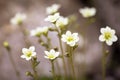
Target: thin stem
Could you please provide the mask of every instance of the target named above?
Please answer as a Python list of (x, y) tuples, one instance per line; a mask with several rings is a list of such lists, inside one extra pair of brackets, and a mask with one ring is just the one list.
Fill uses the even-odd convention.
[(14, 61), (12, 55), (11, 56), (11, 52), (12, 51), (8, 50), (9, 53), (8, 54), (13, 67), (16, 73), (16, 75), (18, 78), (18, 80), (21, 80), (20, 74), (19, 71), (18, 71)]
[(74, 80), (76, 80), (76, 77), (74, 67), (73, 56), (72, 51), (73, 51), (71, 47), (70, 48), (70, 60), (72, 69), (73, 77), (74, 75)]
[(54, 63), (51, 59), (52, 71), (52, 72), (54, 80), (56, 80), (56, 78), (54, 66)]
[(102, 61), (102, 80), (105, 80), (106, 72), (106, 57), (104, 44), (103, 42), (102, 48), (103, 52)]
[(34, 74), (33, 73), (34, 80), (39, 80), (39, 78), (36, 70), (36, 66), (35, 65), (34, 66), (35, 62), (34, 60), (31, 60), (32, 64), (32, 67)]
[(21, 31), (23, 34), (23, 38), (25, 42), (27, 47), (29, 47), (31, 44), (29, 40), (27, 40), (29, 39), (25, 37), (27, 37), (27, 32), (25, 28), (24, 28), (22, 24), (21, 26), (19, 26), (21, 30)]
[(62, 55), (63, 65), (65, 73), (65, 76), (67, 76), (67, 71), (65, 63), (64, 54), (62, 43), (61, 38), (61, 33), (58, 29), (57, 27), (56, 27), (58, 34), (59, 43)]
[[(47, 41), (44, 46), (46, 49), (46, 50), (50, 50), (52, 48), (51, 41), (51, 40), (48, 36), (48, 34), (46, 37)], [(59, 75), (60, 73), (60, 68), (57, 60), (56, 63), (58, 70)], [(42, 38), (41, 40), (40, 38), (41, 42), (43, 42)]]
[[(47, 41), (48, 47), (45, 48), (48, 50), (50, 50), (51, 46), (52, 46), (50, 41), (52, 40), (47, 36)], [(60, 69), (58, 61), (56, 61), (56, 64), (58, 69), (59, 75), (60, 73)]]

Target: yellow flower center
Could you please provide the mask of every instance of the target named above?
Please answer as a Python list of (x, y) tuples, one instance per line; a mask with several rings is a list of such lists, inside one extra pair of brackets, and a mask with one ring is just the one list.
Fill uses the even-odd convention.
[(68, 42), (70, 42), (74, 40), (75, 39), (71, 36), (70, 35), (67, 39)]
[(111, 33), (109, 32), (107, 32), (104, 34), (104, 38), (107, 40), (109, 40), (111, 37)]
[(54, 56), (53, 54), (49, 54), (48, 56), (51, 60), (52, 58), (53, 60)]
[(22, 20), (19, 16), (19, 18), (17, 18), (17, 22), (18, 24), (22, 24)]
[(32, 55), (32, 51), (28, 51), (26, 54), (27, 57), (31, 57)]

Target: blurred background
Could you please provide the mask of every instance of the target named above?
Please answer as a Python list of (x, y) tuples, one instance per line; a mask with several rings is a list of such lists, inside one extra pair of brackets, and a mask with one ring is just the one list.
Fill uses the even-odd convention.
[[(8, 56), (9, 53), (6, 50), (2, 45), (4, 41), (8, 41), (10, 45), (12, 50), (11, 54), (19, 71), (22, 78), (22, 80), (31, 80), (31, 78), (24, 75), (26, 71), (31, 71), (31, 67), (29, 62), (25, 60), (20, 58), (20, 57), (22, 53), (21, 51), (23, 47), (26, 47), (24, 37), (18, 26), (14, 26), (10, 24), (10, 20), (15, 14), (19, 12), (27, 14), (27, 20), (25, 21), (23, 26), (29, 31), (36, 28), (38, 26), (48, 26), (52, 25), (48, 23), (43, 20), (47, 17), (46, 11), (46, 7), (50, 6), (55, 3), (60, 4), (61, 6), (60, 11), (59, 9), (60, 14), (66, 17), (71, 16), (75, 16), (73, 23), (75, 23), (74, 24), (70, 26), (69, 30), (73, 32), (77, 32), (81, 35), (78, 49), (76, 50), (75, 57), (75, 67), (78, 78), (84, 74), (88, 79), (86, 80), (102, 80), (101, 77), (101, 59), (102, 53), (101, 49), (102, 45), (101, 42), (99, 42), (98, 38), (100, 34), (100, 29), (101, 27), (110, 26), (111, 28), (116, 30), (116, 34), (119, 39), (120, 35), (120, 0), (0, 0), (0, 80), (17, 80), (17, 78), (15, 74), (15, 72), (11, 64), (10, 60)], [(112, 45), (113, 46), (107, 47), (106, 45), (106, 49), (109, 50), (109, 54), (107, 58), (106, 80), (120, 80), (120, 40), (118, 39), (119, 40)], [(50, 77), (51, 73), (50, 72), (51, 68), (50, 64), (48, 60), (44, 59), (44, 50), (46, 49), (39, 45), (38, 40), (36, 37), (27, 36), (28, 40), (36, 47), (37, 56), (40, 63), (37, 70), (39, 75), (42, 77)], [(94, 16), (94, 21), (90, 24), (85, 26), (87, 19), (83, 18), (81, 14), (78, 11), (79, 9), (84, 7), (94, 7), (97, 9), (97, 13), (95, 17)], [(49, 36), (51, 37), (53, 46), (58, 46), (58, 40), (55, 33), (50, 33)], [(64, 75), (64, 71), (62, 69), (63, 67), (61, 59), (57, 59), (60, 66), (61, 72), (59, 72), (63, 75)], [(80, 65), (85, 61), (86, 63), (85, 70), (82, 69)], [(59, 74), (57, 67), (55, 71)], [(82, 36), (82, 34), (85, 34), (85, 37)], [(68, 76), (69, 74), (69, 69), (68, 71)]]

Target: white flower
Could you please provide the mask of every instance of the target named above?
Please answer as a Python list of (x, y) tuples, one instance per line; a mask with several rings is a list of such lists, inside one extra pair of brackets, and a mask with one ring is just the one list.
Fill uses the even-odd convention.
[(53, 14), (57, 12), (60, 7), (60, 5), (58, 4), (53, 4), (53, 5), (49, 7), (48, 6), (46, 10), (47, 14)]
[(61, 16), (56, 22), (56, 26), (61, 28), (67, 25), (68, 23), (68, 18), (65, 18)]
[(29, 60), (33, 57), (36, 56), (35, 47), (33, 46), (32, 45), (29, 49), (25, 48), (22, 49), (22, 50), (23, 55), (21, 55), (21, 58), (26, 58), (24, 59)]
[(26, 18), (26, 14), (22, 13), (18, 13), (10, 20), (11, 24), (15, 25), (19, 25), (23, 23), (23, 22)]
[(62, 40), (61, 38), (62, 41), (67, 43), (68, 45), (73, 47), (74, 46), (77, 44), (75, 43), (79, 41), (78, 33), (73, 33), (73, 34), (69, 31), (67, 31), (65, 35), (64, 33), (62, 36)]
[(43, 56), (46, 58), (52, 60), (58, 57), (59, 56), (59, 52), (57, 52), (53, 49), (49, 50), (51, 51), (44, 51), (46, 55), (47, 56)]
[(85, 7), (86, 8), (79, 9), (79, 11), (82, 15), (82, 16), (86, 18), (94, 16), (96, 13), (96, 9), (95, 8), (91, 8)]
[(115, 34), (115, 30), (112, 29), (108, 26), (105, 27), (107, 28), (102, 28), (100, 29), (101, 35), (99, 36), (99, 40), (102, 42), (106, 42), (106, 44), (110, 46), (111, 45), (112, 45), (114, 41), (115, 43), (118, 39), (116, 35)]
[(54, 23), (60, 16), (60, 14), (58, 13), (53, 14), (55, 15), (49, 15), (46, 19), (45, 17), (45, 21), (48, 21)]
[(36, 36), (40, 37), (42, 33), (43, 34), (47, 34), (48, 32), (48, 30), (49, 28), (45, 26), (46, 27), (37, 27), (37, 28), (33, 30), (32, 29), (30, 33), (31, 35), (32, 36)]

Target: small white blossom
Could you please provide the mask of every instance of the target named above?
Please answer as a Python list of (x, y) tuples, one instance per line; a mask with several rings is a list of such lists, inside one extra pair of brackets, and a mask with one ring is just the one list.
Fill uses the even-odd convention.
[(67, 25), (68, 23), (68, 18), (65, 18), (61, 16), (56, 22), (56, 26), (61, 28)]
[(47, 15), (48, 14), (53, 14), (57, 12), (60, 7), (60, 5), (58, 4), (54, 4), (51, 6), (46, 8)]
[(53, 49), (49, 50), (51, 51), (43, 51), (45, 52), (45, 56), (43, 56), (47, 59), (53, 60), (54, 59), (58, 57), (59, 56), (59, 52), (57, 52)]
[(15, 25), (19, 25), (23, 23), (23, 22), (26, 18), (26, 14), (22, 13), (18, 13), (10, 20), (11, 24)]
[(110, 46), (111, 45), (112, 45), (114, 41), (115, 43), (118, 39), (116, 35), (115, 34), (115, 30), (111, 29), (110, 27), (106, 26), (106, 28), (102, 28), (100, 29), (101, 35), (99, 36), (99, 40), (102, 42), (106, 42), (106, 44)]
[(61, 38), (62, 41), (67, 43), (68, 45), (73, 47), (73, 46), (77, 45), (76, 44), (79, 40), (78, 33), (73, 33), (73, 34), (69, 31), (67, 31), (65, 35), (64, 33), (62, 36), (62, 40)]
[(79, 11), (82, 15), (82, 16), (86, 18), (94, 16), (96, 13), (96, 9), (95, 8), (91, 8), (85, 7), (86, 8), (79, 9)]
[(60, 17), (60, 14), (58, 13), (53, 14), (55, 15), (49, 15), (46, 19), (45, 17), (45, 21), (48, 21), (53, 23), (57, 21), (56, 20)]
[(32, 30), (31, 30), (30, 34), (32, 35), (30, 36), (36, 36), (40, 37), (42, 33), (43, 34), (47, 34), (48, 33), (48, 29), (50, 28), (46, 27), (38, 27), (36, 29)]
[(21, 58), (25, 58), (26, 60), (30, 60), (31, 58), (36, 56), (35, 47), (33, 46), (32, 45), (29, 49), (25, 48), (22, 49), (23, 56), (22, 54), (21, 57)]

